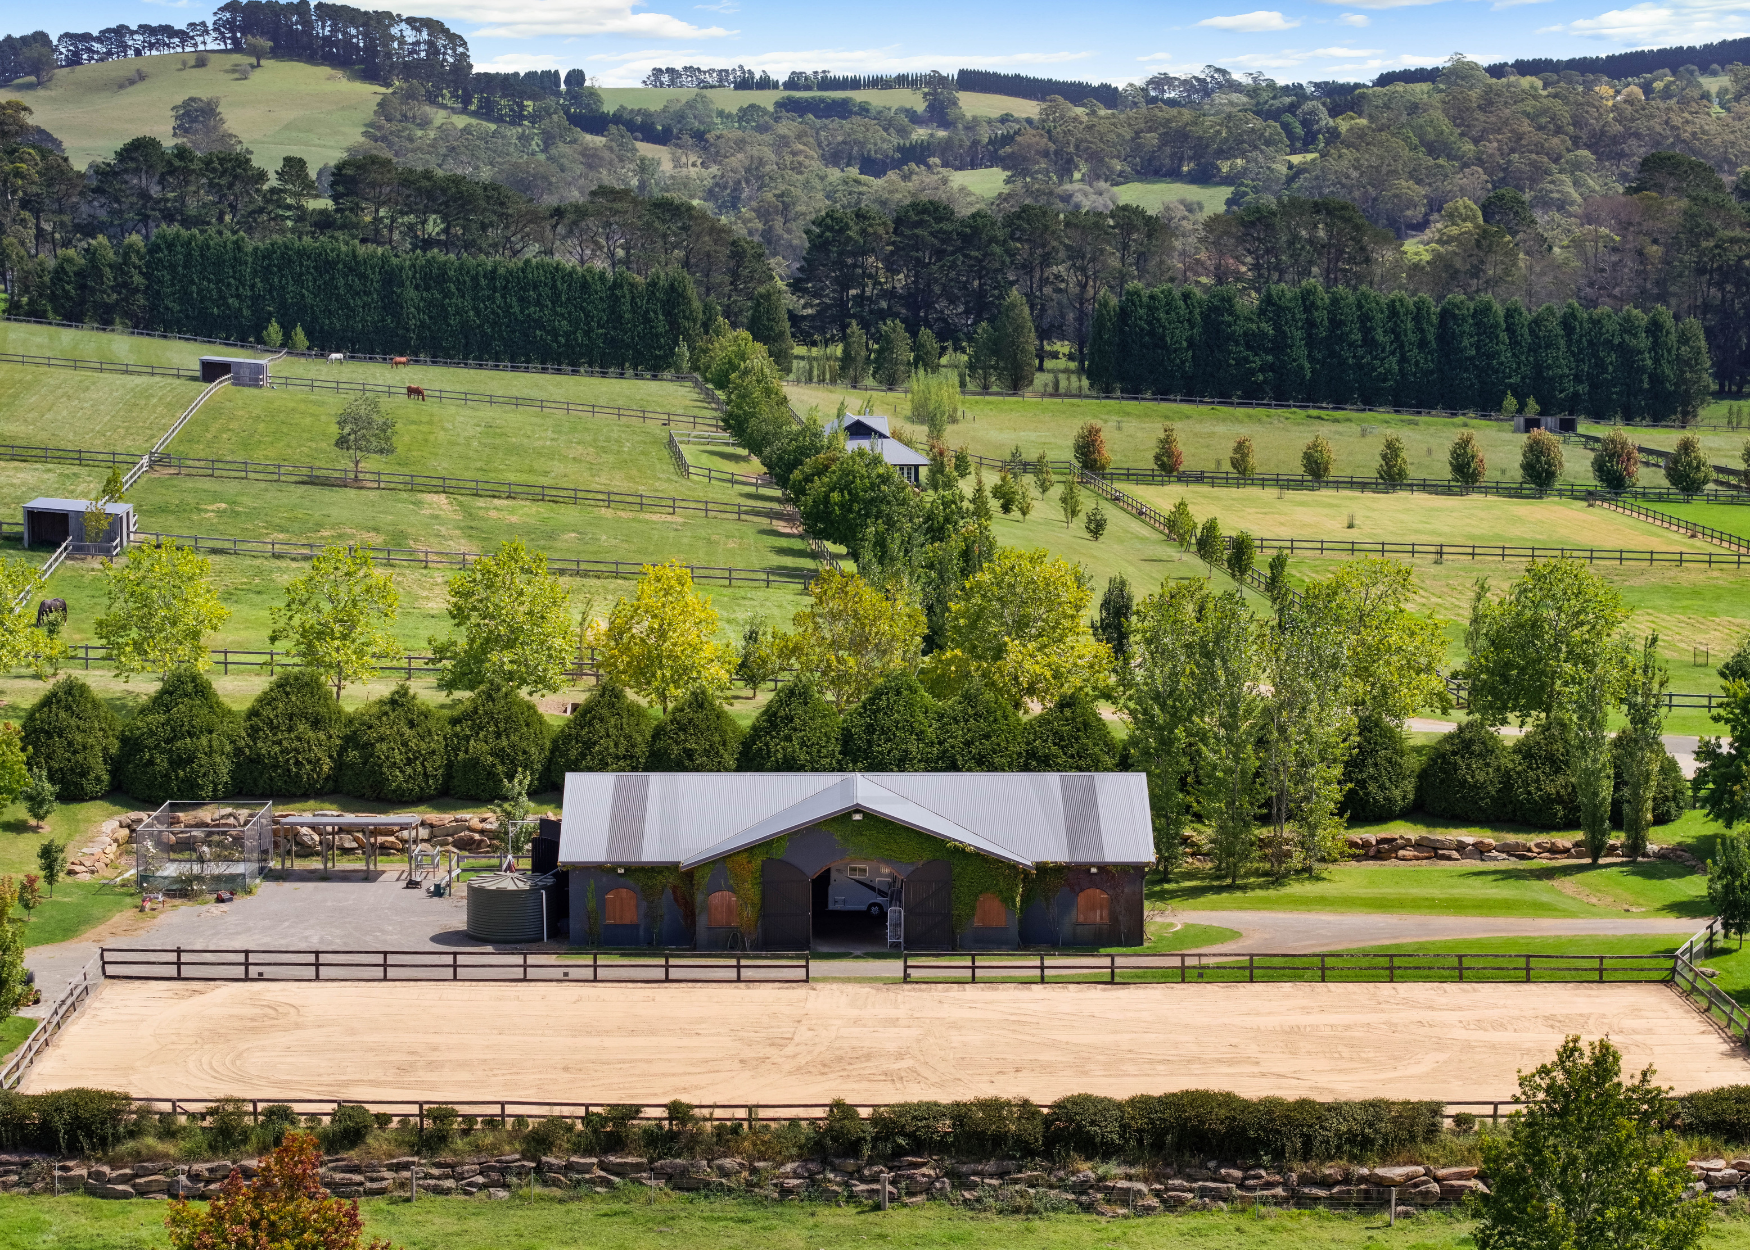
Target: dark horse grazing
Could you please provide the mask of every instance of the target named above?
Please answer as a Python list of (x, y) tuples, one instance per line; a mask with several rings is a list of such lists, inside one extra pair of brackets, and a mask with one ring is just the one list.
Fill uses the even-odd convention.
[(68, 607), (64, 599), (59, 598), (43, 599), (39, 604), (36, 620), (37, 627), (41, 627), (52, 621), (63, 625), (67, 620), (69, 615)]

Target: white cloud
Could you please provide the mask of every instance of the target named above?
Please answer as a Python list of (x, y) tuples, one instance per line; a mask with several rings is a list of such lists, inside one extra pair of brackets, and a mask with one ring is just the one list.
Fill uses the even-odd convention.
[(1739, 37), (1750, 32), (1750, 5), (1740, 0), (1675, 0), (1667, 3), (1642, 3), (1564, 24), (1543, 28), (1539, 33), (1564, 33), (1602, 39), (1634, 46), (1649, 46), (1672, 43), (1692, 43)]
[(1324, 3), (1377, 11), (1382, 10), (1429, 5), (1442, 2), (1442, 0), (1320, 0)]
[(726, 14), (732, 14), (739, 11), (739, 6), (731, 0), (720, 0), (716, 4), (696, 4), (692, 7), (698, 10), (708, 10), (720, 12)]
[(1300, 19), (1289, 20), (1279, 11), (1262, 10), (1243, 14), (1213, 17), (1197, 22), (1197, 26), (1215, 28), (1239, 32), (1265, 32), (1291, 29), (1300, 25)]
[(1355, 62), (1324, 66), (1325, 71), (1332, 73), (1375, 73), (1386, 70), (1402, 68), (1438, 65), (1446, 60), (1446, 56), (1422, 56), (1405, 54), (1403, 55), (1377, 57)]
[(473, 68), (479, 72), (522, 72), (530, 70), (567, 68), (558, 57), (546, 54), (507, 53), (482, 61), (473, 62)]
[(468, 32), (470, 38), (539, 38), (564, 35), (623, 34), (664, 39), (720, 38), (734, 33), (718, 26), (702, 28), (670, 14), (635, 12), (646, 0), (436, 0), (421, 7), (424, 14), (450, 20), (485, 23), (481, 29)]
[(190, 7), (192, 0), (143, 0), (144, 3), (152, 4), (162, 7), (176, 9), (181, 9)]
[(696, 49), (657, 48), (659, 49), (643, 49), (630, 52), (593, 54), (587, 57), (586, 61), (619, 62), (641, 61), (653, 59), (672, 59), (700, 55)]
[(1371, 19), (1365, 15), (1354, 13), (1346, 13), (1339, 16), (1337, 20), (1340, 24), (1356, 27), (1365, 27), (1370, 25)]

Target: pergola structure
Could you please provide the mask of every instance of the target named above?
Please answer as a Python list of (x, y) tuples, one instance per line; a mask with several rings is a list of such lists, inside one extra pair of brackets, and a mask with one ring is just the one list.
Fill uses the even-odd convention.
[[(289, 815), (276, 822), (280, 828), (307, 830), (318, 835), (323, 869), (331, 868), (336, 857), (335, 839), (342, 834), (358, 831), (370, 831), (391, 826), (405, 834), (417, 828), (422, 820), (418, 815), (369, 816)], [(378, 865), (374, 839), (365, 836), (363, 840), (367, 870), (375, 870)], [(282, 841), (281, 868), (287, 868), (290, 845), (288, 839)], [(404, 836), (410, 873), (415, 839)]]

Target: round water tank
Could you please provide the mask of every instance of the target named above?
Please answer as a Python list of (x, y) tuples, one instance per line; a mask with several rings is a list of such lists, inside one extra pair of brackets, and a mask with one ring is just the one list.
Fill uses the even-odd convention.
[(550, 882), (551, 876), (535, 878), (523, 873), (499, 872), (475, 877), (467, 882), (467, 934), (476, 940), (498, 944), (537, 942), (544, 940), (544, 886)]

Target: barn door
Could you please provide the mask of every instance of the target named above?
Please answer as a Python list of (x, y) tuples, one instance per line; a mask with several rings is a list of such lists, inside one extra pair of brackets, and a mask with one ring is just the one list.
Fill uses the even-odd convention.
[(811, 944), (812, 881), (797, 867), (780, 859), (768, 858), (762, 862), (762, 948), (768, 950), (807, 950)]
[(922, 863), (906, 877), (904, 893), (904, 947), (909, 950), (945, 950), (954, 948), (951, 865), (945, 861), (933, 860)]

